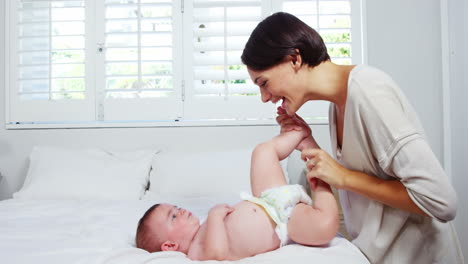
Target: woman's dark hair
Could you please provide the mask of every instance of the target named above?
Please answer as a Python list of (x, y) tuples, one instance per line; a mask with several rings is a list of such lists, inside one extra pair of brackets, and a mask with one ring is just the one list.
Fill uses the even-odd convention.
[(255, 70), (264, 70), (274, 66), (282, 62), (286, 56), (296, 54), (297, 48), (302, 58), (302, 62), (310, 66), (316, 66), (325, 61), (330, 60), (326, 47), (320, 35), (312, 28), (296, 17), (290, 14), (282, 12), (278, 12), (266, 18), (257, 25), (246, 44), (241, 57), (243, 63), (249, 68)]

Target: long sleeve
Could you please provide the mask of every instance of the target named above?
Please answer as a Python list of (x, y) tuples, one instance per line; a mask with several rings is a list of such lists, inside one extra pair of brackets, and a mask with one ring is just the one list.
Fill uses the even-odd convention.
[(389, 167), (390, 171), (388, 173), (400, 179), (407, 189), (410, 196), (415, 203), (425, 212), (429, 215), (443, 222), (453, 220), (456, 214), (457, 202), (456, 194), (439, 162), (432, 151), (425, 139), (420, 138), (411, 141), (404, 145), (393, 158), (393, 161)]

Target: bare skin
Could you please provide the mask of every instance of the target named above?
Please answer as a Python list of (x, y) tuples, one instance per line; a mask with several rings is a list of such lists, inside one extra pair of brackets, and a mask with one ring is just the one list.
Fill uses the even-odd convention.
[[(263, 208), (256, 204), (246, 201), (242, 201), (233, 207), (223, 204), (215, 206), (210, 210), (207, 220), (201, 225), (196, 217), (192, 213), (172, 205), (164, 204), (158, 207), (150, 217), (150, 221), (153, 221), (157, 231), (154, 235), (161, 239), (161, 250), (175, 250), (183, 252), (192, 260), (236, 260), (277, 249), (280, 245), (280, 240), (275, 231), (276, 225)], [(286, 185), (284, 174), (279, 161), (285, 158), (297, 147), (301, 149), (306, 146), (317, 146), (310, 135), (310, 129), (304, 129), (293, 122), (289, 124), (282, 127), (280, 134), (269, 141), (259, 144), (252, 153), (251, 170), (251, 186), (253, 195), (259, 197), (262, 192), (268, 189)], [(336, 234), (339, 224), (337, 204), (329, 185), (318, 180), (314, 186), (314, 205), (298, 204), (293, 208), (287, 227), (290, 239), (300, 244), (313, 246), (326, 245)], [(280, 117), (287, 114), (281, 107), (278, 111)]]
[[(251, 79), (260, 87), (261, 97), (264, 103), (270, 102), (275, 103), (283, 99), (282, 106), (290, 118), (298, 118), (296, 113), (306, 101), (323, 100), (334, 103), (336, 107), (337, 133), (338, 145), (342, 146), (343, 138), (345, 110), (347, 95), (347, 86), (349, 74), (356, 65), (338, 65), (326, 60), (314, 68), (302, 63), (302, 57), (297, 49), (297, 54), (287, 56), (283, 62), (266, 70), (260, 71), (248, 69)], [(409, 212), (427, 216), (411, 199), (404, 185), (399, 180), (385, 180), (362, 172), (350, 170), (342, 166), (337, 162), (325, 151), (315, 148), (305, 148), (302, 152), (303, 159), (307, 161), (307, 165), (310, 170), (308, 174), (309, 181), (321, 180), (338, 189), (349, 190), (392, 207), (404, 210)], [(279, 124), (283, 126), (282, 122), (287, 122), (288, 118), (284, 118)]]
[(209, 245), (207, 239), (211, 239), (219, 245), (223, 240), (221, 236), (217, 236), (209, 238), (208, 221), (201, 225), (199, 233), (194, 239), (187, 255), (190, 259), (199, 260), (215, 259), (220, 260), (236, 260), (252, 256), (277, 249), (281, 244), (274, 230), (275, 224), (260, 206), (250, 202), (243, 201), (233, 206), (232, 211), (223, 220), (225, 230), (219, 232), (226, 234), (226, 249), (223, 255), (215, 255)]

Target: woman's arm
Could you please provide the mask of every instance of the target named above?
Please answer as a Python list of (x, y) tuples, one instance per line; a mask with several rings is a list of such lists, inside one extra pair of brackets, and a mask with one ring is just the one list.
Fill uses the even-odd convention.
[(337, 189), (342, 189), (352, 191), (362, 195), (370, 199), (378, 201), (389, 206), (425, 216), (428, 215), (414, 203), (408, 194), (406, 187), (398, 180), (385, 180), (362, 172), (350, 170), (342, 166), (337, 162), (325, 151), (318, 149), (305, 149), (302, 153), (302, 159), (307, 160), (307, 167), (309, 170), (307, 176), (309, 180), (316, 178), (321, 179)]
[(361, 172), (348, 170), (347, 174), (345, 177), (345, 183), (342, 188), (363, 195), (370, 199), (378, 201), (389, 206), (407, 211), (413, 213), (428, 216), (425, 212), (418, 207), (409, 196), (407, 189), (399, 180), (386, 180)]
[(385, 172), (390, 175), (399, 178), (402, 184), (406, 187), (408, 194), (417, 206), (427, 214), (443, 222), (452, 220), (455, 217), (457, 208), (457, 198), (456, 193), (449, 179), (429, 145), (425, 139), (420, 138), (410, 142), (403, 146), (393, 158), (391, 163)]
[[(392, 168), (395, 179), (386, 180), (362, 172), (349, 170), (338, 163), (326, 152), (320, 149), (312, 136), (311, 136), (304, 139), (297, 148), (302, 151), (302, 159), (308, 160), (307, 165), (309, 172), (307, 176), (313, 189), (316, 185), (317, 179), (321, 179), (335, 188), (349, 190), (392, 207), (422, 215), (435, 217), (442, 221), (448, 221), (454, 218), (456, 207), (456, 197), (444, 173), (435, 157), (419, 157), (410, 153), (422, 154), (424, 156), (431, 156), (432, 152), (429, 147), (418, 147), (414, 150), (410, 150), (410, 144), (404, 147), (400, 154), (396, 154)], [(291, 117), (284, 114), (282, 109), (278, 109), (277, 121), (281, 126), (282, 130), (294, 129), (290, 124), (298, 125), (303, 129), (310, 129), (306, 122), (296, 114)], [(407, 175), (409, 168), (402, 169), (396, 165), (400, 159), (405, 160), (400, 162), (413, 167), (413, 175)], [(429, 165), (436, 168), (424, 171)], [(426, 164), (416, 165), (422, 161)], [(407, 161), (409, 156), (412, 161)]]

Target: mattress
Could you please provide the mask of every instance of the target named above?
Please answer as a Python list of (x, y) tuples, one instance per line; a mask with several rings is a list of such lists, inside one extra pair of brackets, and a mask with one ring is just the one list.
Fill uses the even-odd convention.
[[(187, 258), (182, 252), (167, 252), (149, 253), (143, 250), (135, 248), (134, 243), (135, 232), (138, 221), (145, 211), (152, 205), (159, 202), (169, 202), (184, 207), (200, 217), (201, 222), (205, 219), (210, 207), (221, 201), (232, 204), (235, 200), (216, 197), (188, 197), (184, 198), (170, 197), (159, 197), (158, 199), (127, 201), (91, 200), (31, 200), (9, 199), (0, 202), (0, 258), (2, 263), (45, 263), (49, 264), (80, 263), (112, 264), (117, 263), (200, 263)], [(350, 242), (344, 238), (336, 236), (327, 247), (308, 247), (294, 244), (283, 247), (277, 250), (237, 261), (207, 261), (202, 263), (331, 263), (364, 264), (368, 262), (362, 253)]]

